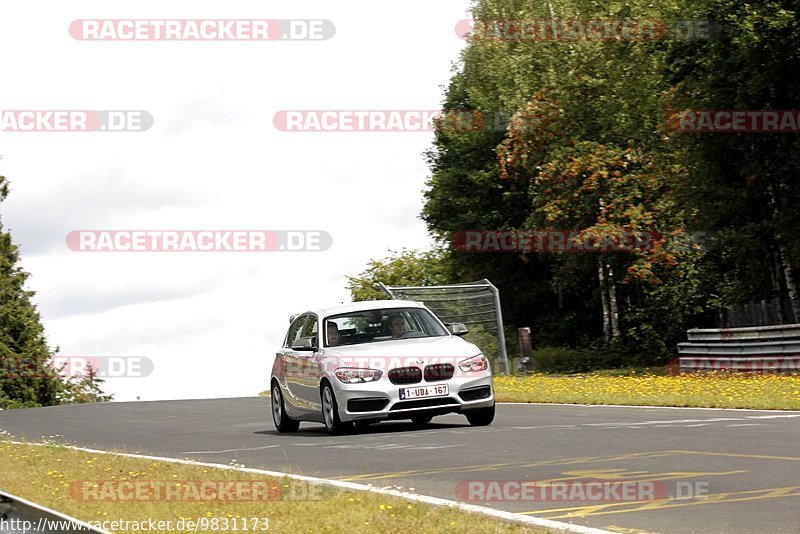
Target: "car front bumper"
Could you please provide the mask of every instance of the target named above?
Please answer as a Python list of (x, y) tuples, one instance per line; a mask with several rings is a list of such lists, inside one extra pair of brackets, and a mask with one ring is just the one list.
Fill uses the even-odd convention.
[[(376, 421), (388, 419), (409, 419), (415, 416), (438, 415), (491, 407), (495, 403), (492, 375), (488, 370), (469, 376), (456, 376), (448, 380), (426, 382), (424, 381), (414, 384), (392, 384), (385, 375), (377, 382), (356, 384), (345, 384), (334, 378), (332, 380), (340, 417), (343, 422), (366, 420)], [(449, 390), (446, 396), (427, 397), (411, 400), (400, 400), (400, 389), (441, 385), (448, 385)]]

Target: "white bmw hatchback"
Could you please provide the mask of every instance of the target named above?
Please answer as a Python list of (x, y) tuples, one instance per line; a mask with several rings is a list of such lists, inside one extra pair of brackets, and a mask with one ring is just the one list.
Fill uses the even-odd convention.
[(296, 431), (301, 421), (323, 423), (330, 434), (337, 434), (353, 426), (361, 427), (386, 419), (409, 419), (420, 425), (428, 424), (434, 416), (457, 412), (464, 414), (471, 425), (489, 425), (494, 418), (495, 406), (492, 376), (489, 361), (475, 345), (461, 338), (467, 331), (463, 324), (445, 325), (420, 302), (390, 300), (360, 302), (347, 305), (310, 311), (292, 317), (282, 348), (277, 352), (270, 381), (273, 420), (279, 433)]

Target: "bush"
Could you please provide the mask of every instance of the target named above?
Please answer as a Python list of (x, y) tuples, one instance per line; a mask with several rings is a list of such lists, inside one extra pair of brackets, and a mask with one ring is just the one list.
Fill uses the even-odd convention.
[(613, 369), (629, 365), (630, 357), (619, 353), (596, 349), (557, 347), (542, 347), (533, 350), (533, 359), (538, 362), (540, 371), (551, 373), (578, 373), (602, 369)]
[(499, 343), (497, 335), (488, 331), (480, 324), (469, 325), (469, 333), (463, 336), (464, 339), (474, 344), (480, 349), (483, 354), (487, 356), (492, 364), (493, 368), (499, 365)]

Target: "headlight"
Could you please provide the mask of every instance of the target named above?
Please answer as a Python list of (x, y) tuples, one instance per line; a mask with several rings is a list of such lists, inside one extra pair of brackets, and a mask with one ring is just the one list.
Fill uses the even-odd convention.
[(358, 368), (341, 368), (334, 371), (335, 376), (342, 382), (348, 384), (361, 383), (375, 381), (379, 380), (382, 375), (382, 371), (378, 370)]
[(464, 372), (477, 372), (484, 371), (488, 368), (489, 364), (488, 360), (484, 355), (480, 354), (480, 355), (461, 361), (458, 365), (460, 370)]

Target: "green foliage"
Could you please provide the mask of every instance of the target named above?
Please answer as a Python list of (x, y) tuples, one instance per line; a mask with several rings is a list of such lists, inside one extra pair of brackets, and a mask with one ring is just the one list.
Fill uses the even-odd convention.
[[(9, 233), (4, 231), (0, 224), (0, 391), (9, 404), (26, 406), (39, 404), (46, 405), (56, 404), (62, 384), (54, 371), (47, 371), (50, 351), (47, 345), (43, 329), (38, 312), (30, 300), (34, 293), (23, 288), (29, 275), (18, 266), (19, 256), (17, 248), (13, 243)], [(4, 200), (8, 193), (8, 184), (5, 177), (0, 177), (0, 201)], [(38, 369), (43, 371), (31, 373), (17, 372), (24, 369)]]
[(61, 403), (71, 404), (101, 402), (107, 402), (113, 400), (113, 395), (108, 395), (103, 392), (102, 385), (105, 380), (97, 376), (96, 370), (89, 365), (84, 375), (72, 377), (67, 380), (60, 399)]
[(403, 249), (399, 251), (389, 251), (389, 256), (380, 260), (371, 260), (365, 270), (357, 276), (348, 276), (348, 283), (347, 288), (351, 293), (352, 301), (378, 300), (387, 298), (385, 294), (374, 286), (379, 282), (392, 286), (406, 286), (448, 284), (449, 269), (447, 256), (443, 250), (421, 251)]
[[(691, 326), (714, 326), (716, 312), (733, 303), (787, 298), (800, 272), (800, 136), (793, 134), (688, 134), (667, 129), (668, 110), (696, 109), (787, 110), (800, 108), (800, 3), (796, 0), (688, 0), (605, 2), (590, 0), (476, 0), (472, 8), (474, 20), (658, 20), (670, 27), (678, 21), (710, 21), (711, 39), (543, 41), (470, 38), (447, 88), (443, 106), (446, 111), (475, 110), (512, 117), (505, 131), (440, 129), (427, 156), (431, 168), (422, 215), (430, 231), (445, 247), (450, 282), (489, 278), (500, 290), (504, 316), (508, 326), (531, 326), (535, 345), (570, 348), (542, 349), (554, 368), (574, 371), (603, 366), (664, 364)], [(569, 230), (592, 236), (646, 231), (653, 235), (649, 249), (614, 254), (470, 253), (456, 249), (451, 242), (456, 231), (505, 230)], [(597, 351), (603, 330), (603, 288), (597, 272), (601, 271), (615, 290), (621, 336)], [(702, 247), (687, 241), (687, 233), (697, 229), (714, 236)], [(485, 344), (481, 331), (474, 338)]]
[(584, 348), (550, 347), (542, 347), (533, 351), (533, 358), (537, 361), (542, 372), (555, 373), (575, 373), (584, 372), (596, 369), (609, 369), (623, 367), (628, 359), (626, 355), (603, 350)]
[[(706, 250), (685, 243), (686, 230), (700, 224), (699, 212), (709, 208), (690, 199), (690, 171), (685, 142), (665, 130), (666, 111), (675, 94), (673, 68), (678, 49), (693, 46), (702, 51), (706, 42), (634, 41), (557, 41), (470, 39), (447, 91), (444, 106), (445, 110), (474, 109), (512, 115), (506, 132), (477, 132), (439, 131), (428, 157), (432, 169), (422, 215), (432, 234), (447, 242), (453, 232), (474, 229), (570, 230), (593, 236), (645, 231), (653, 234), (649, 250), (603, 255), (602, 262), (614, 271), (622, 334), (618, 349), (627, 354), (645, 353), (644, 359), (664, 359), (684, 337), (686, 327), (710, 320), (722, 297), (717, 287), (720, 272)], [(602, 332), (602, 311), (598, 277), (598, 254), (479, 254), (450, 250), (453, 279), (490, 278), (500, 289), (505, 319), (512, 325), (531, 326), (535, 342), (577, 347), (594, 345)], [(473, 6), (473, 18), (480, 20), (558, 19), (567, 20), (633, 19), (664, 21), (668, 26), (677, 21), (707, 18), (711, 2), (668, 1), (656, 4), (634, 0), (623, 4), (576, 0), (541, 2), (521, 0), (478, 0)]]
[[(95, 394), (98, 400), (106, 400), (87, 383), (78, 384), (65, 379), (53, 368), (51, 355), (39, 314), (31, 300), (35, 293), (24, 288), (28, 275), (18, 264), (20, 258), (17, 247), (13, 244), (11, 236), (0, 224), (0, 407), (7, 408), (56, 405), (65, 401), (78, 402)], [(0, 203), (8, 196), (8, 181), (0, 175)]]
[[(691, 134), (676, 133), (672, 136), (692, 164), (683, 187), (684, 201), (695, 205), (698, 224), (718, 235), (713, 258), (719, 281), (716, 291), (723, 304), (773, 298), (786, 292), (785, 282), (774, 275), (784, 265), (796, 274), (800, 261), (800, 184), (800, 136), (790, 133), (761, 133), (741, 134), (719, 133)], [(780, 110), (797, 109), (800, 95), (800, 4), (795, 0), (760, 0), (744, 2), (736, 0), (713, 0), (702, 4), (702, 16), (711, 20), (717, 29), (718, 38), (705, 42), (674, 43), (670, 48), (667, 76), (674, 89), (668, 106), (672, 109), (739, 110)]]
[(469, 327), (469, 332), (463, 336), (465, 340), (475, 344), (490, 361), (494, 370), (499, 364), (499, 358), (500, 354), (499, 349), (499, 342), (496, 334), (488, 331), (480, 324), (471, 324)]

